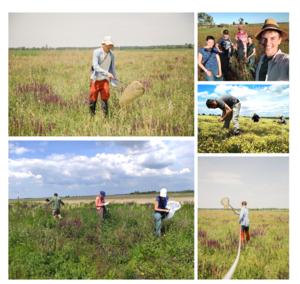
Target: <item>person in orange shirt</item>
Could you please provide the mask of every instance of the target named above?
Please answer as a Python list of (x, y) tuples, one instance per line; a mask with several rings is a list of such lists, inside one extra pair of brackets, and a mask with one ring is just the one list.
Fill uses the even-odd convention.
[(104, 219), (106, 214), (105, 199), (106, 193), (104, 191), (100, 191), (100, 193), (96, 198), (95, 202), (97, 213), (99, 216), (102, 221)]

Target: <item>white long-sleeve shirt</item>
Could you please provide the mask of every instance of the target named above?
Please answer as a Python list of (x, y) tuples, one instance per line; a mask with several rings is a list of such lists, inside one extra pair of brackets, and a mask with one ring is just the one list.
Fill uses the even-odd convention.
[(248, 227), (250, 223), (249, 218), (249, 213), (248, 208), (244, 207), (242, 207), (240, 213), (239, 219), (239, 223), (243, 226), (244, 226)]

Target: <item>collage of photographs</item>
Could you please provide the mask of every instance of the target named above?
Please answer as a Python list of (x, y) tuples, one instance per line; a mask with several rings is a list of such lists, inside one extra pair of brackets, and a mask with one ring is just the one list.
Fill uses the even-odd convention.
[(8, 13), (8, 107), (8, 280), (125, 279), (177, 280), (240, 279), (289, 279), (289, 151), (289, 13), (211, 12), (192, 13)]

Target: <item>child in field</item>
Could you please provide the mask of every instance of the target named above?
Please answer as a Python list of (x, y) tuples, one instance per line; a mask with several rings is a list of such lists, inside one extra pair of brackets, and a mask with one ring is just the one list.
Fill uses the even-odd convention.
[(226, 28), (223, 32), (223, 35), (216, 45), (216, 47), (218, 50), (220, 54), (221, 65), (222, 73), (224, 77), (224, 80), (229, 80), (229, 70), (230, 58), (232, 54), (233, 46), (233, 44), (230, 38), (229, 32)]
[(247, 57), (247, 45), (248, 35), (246, 31), (244, 29), (243, 25), (238, 25), (238, 31), (235, 36), (235, 40), (237, 41), (237, 49), (238, 57), (239, 61), (246, 61)]
[(155, 233), (157, 237), (160, 237), (161, 235), (161, 224), (163, 219), (168, 215), (169, 211), (170, 210), (166, 208), (168, 200), (167, 191), (167, 189), (166, 188), (162, 188), (160, 191), (160, 195), (156, 197), (154, 209), (155, 211), (154, 215), (155, 223)]
[[(239, 223), (241, 226), (240, 235), (241, 233), (241, 242), (242, 246), (245, 246), (246, 242), (248, 242), (250, 239), (249, 229), (250, 223), (249, 218), (249, 214), (246, 201), (242, 201), (242, 206), (239, 217)], [(245, 239), (246, 237), (246, 241)]]
[(52, 214), (55, 219), (62, 219), (61, 213), (60, 211), (61, 205), (64, 205), (64, 203), (58, 195), (57, 193), (54, 193), (54, 195), (49, 202), (47, 198), (48, 204), (49, 205), (53, 204), (52, 205)]
[(100, 191), (99, 195), (96, 198), (95, 202), (97, 214), (99, 215), (100, 220), (103, 220), (106, 216), (106, 214), (105, 199), (106, 193), (104, 191)]

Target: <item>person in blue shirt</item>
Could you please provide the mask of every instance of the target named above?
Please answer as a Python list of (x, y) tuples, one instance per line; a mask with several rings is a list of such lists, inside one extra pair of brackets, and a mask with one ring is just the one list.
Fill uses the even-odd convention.
[(161, 235), (161, 229), (162, 221), (168, 214), (170, 210), (166, 208), (168, 200), (167, 191), (167, 189), (166, 188), (162, 188), (160, 191), (159, 197), (158, 195), (156, 198), (154, 208), (155, 214), (154, 212), (155, 228), (155, 235), (158, 237), (162, 236)]
[(222, 75), (222, 71), (220, 58), (218, 49), (215, 46), (215, 38), (212, 36), (207, 36), (206, 40), (206, 44), (204, 47), (199, 49), (198, 56), (198, 64), (201, 69), (205, 72), (205, 79), (208, 81), (221, 81), (223, 80)]
[(239, 218), (239, 223), (241, 227), (240, 233), (241, 235), (241, 240), (242, 246), (245, 246), (246, 242), (250, 241), (250, 237), (249, 228), (250, 227), (249, 212), (247, 206), (247, 202), (245, 201), (242, 202), (242, 207), (240, 211)]

